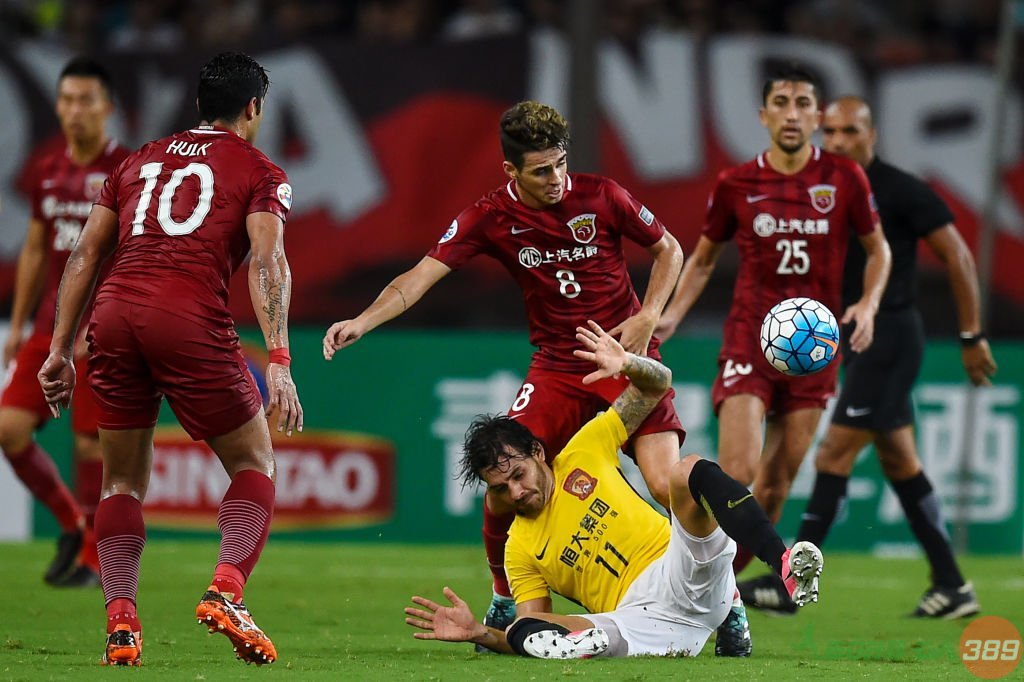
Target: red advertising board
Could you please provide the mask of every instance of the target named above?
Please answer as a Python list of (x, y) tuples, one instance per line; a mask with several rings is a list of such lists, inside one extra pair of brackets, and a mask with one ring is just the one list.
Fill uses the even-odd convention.
[[(335, 431), (307, 431), (288, 437), (274, 435), (275, 456), (277, 465), (276, 497), (273, 530), (320, 528), (346, 528), (384, 523), (394, 515), (395, 452), (392, 441), (364, 434)], [(154, 460), (149, 490), (144, 505), (147, 523), (166, 528), (216, 529), (217, 509), (230, 481), (216, 456), (202, 441), (192, 441), (179, 427), (158, 427), (154, 441)]]

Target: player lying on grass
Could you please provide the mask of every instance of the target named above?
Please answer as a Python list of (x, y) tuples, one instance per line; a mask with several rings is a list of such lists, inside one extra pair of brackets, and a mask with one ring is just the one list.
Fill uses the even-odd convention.
[[(406, 623), (426, 632), (415, 632), (415, 638), (477, 643), (495, 651), (545, 658), (675, 654), (696, 656), (732, 606), (736, 586), (731, 564), (739, 541), (782, 577), (796, 604), (816, 601), (823, 556), (812, 543), (800, 543), (788, 550), (752, 494), (711, 462), (691, 454), (673, 464), (670, 476), (671, 521), (659, 514), (636, 493), (619, 470), (617, 451), (670, 387), (671, 370), (655, 360), (629, 353), (592, 320), (587, 328), (577, 328), (577, 338), (584, 348), (574, 353), (598, 367), (582, 380), (587, 383), (623, 374), (631, 381), (608, 411), (588, 422), (548, 466), (543, 446), (525, 426), (505, 416), (478, 416), (467, 432), (462, 469), (465, 482), (484, 481), (489, 492), (517, 511), (506, 547), (506, 567), (516, 604), (517, 620), (505, 631), (485, 626), (450, 588), (443, 589), (451, 607), (415, 595), (412, 600), (418, 607), (406, 607)], [(588, 609), (588, 615), (552, 614), (552, 590)]]

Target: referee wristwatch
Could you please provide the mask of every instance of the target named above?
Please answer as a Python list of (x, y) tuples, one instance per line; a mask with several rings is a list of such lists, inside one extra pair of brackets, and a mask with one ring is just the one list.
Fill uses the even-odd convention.
[(972, 347), (978, 344), (982, 341), (986, 339), (984, 333), (980, 331), (976, 332), (962, 332), (959, 333), (960, 343), (962, 347)]

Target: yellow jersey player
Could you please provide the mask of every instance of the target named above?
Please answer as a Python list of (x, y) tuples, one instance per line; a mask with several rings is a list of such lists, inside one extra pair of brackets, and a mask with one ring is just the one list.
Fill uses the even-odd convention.
[[(695, 657), (731, 608), (736, 585), (731, 566), (738, 541), (750, 549), (782, 577), (796, 604), (816, 601), (823, 556), (812, 543), (800, 543), (788, 550), (752, 494), (713, 463), (691, 454), (672, 464), (670, 475), (671, 521), (658, 514), (633, 490), (619, 470), (617, 452), (671, 386), (671, 372), (657, 360), (629, 353), (594, 322), (576, 330), (582, 348), (574, 354), (598, 367), (582, 380), (587, 383), (622, 374), (630, 381), (608, 411), (588, 422), (548, 466), (543, 445), (524, 425), (506, 416), (478, 417), (467, 432), (462, 469), (465, 481), (484, 481), (490, 493), (516, 510), (506, 550), (506, 567), (516, 604), (517, 619), (505, 632), (477, 622), (470, 607), (447, 586), (443, 591), (451, 607), (415, 595), (415, 607), (406, 608), (406, 622), (417, 629), (416, 638), (476, 643), (494, 651), (543, 658), (680, 654)], [(585, 616), (552, 614), (552, 591), (587, 608)]]

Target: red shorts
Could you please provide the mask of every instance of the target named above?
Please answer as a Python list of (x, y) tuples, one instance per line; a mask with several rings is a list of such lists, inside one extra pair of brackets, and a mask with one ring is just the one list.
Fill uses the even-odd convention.
[[(590, 385), (583, 385), (582, 380), (585, 375), (530, 367), (526, 378), (507, 414), (529, 428), (534, 435), (544, 443), (549, 461), (560, 452), (575, 433), (600, 411), (606, 410), (629, 384), (628, 378), (606, 379)], [(670, 389), (622, 449), (632, 457), (632, 443), (637, 436), (668, 431), (677, 431), (681, 445), (686, 436), (672, 402), (674, 391)]]
[(154, 308), (107, 299), (96, 304), (89, 329), (90, 359), (90, 380), (99, 410), (99, 426), (104, 429), (119, 430), (148, 428), (155, 425), (162, 397), (166, 396), (169, 404), (184, 429), (195, 440), (204, 440), (228, 433), (243, 425), (259, 412), (262, 402), (255, 381), (247, 367), (237, 335), (232, 327), (216, 328)]
[(751, 394), (760, 398), (765, 403), (767, 415), (779, 415), (806, 408), (825, 408), (829, 399), (835, 395), (840, 362), (834, 361), (817, 373), (803, 376), (788, 376), (775, 369), (762, 357), (756, 357), (752, 363), (723, 358), (719, 359), (720, 370), (712, 386), (712, 399), (716, 416), (724, 399), (734, 395)]
[[(8, 369), (7, 380), (0, 398), (0, 407), (9, 407), (21, 409), (34, 413), (38, 418), (39, 425), (43, 424), (52, 416), (41, 389), (37, 375), (42, 365), (48, 356), (51, 339), (50, 335), (33, 333), (22, 345)], [(97, 407), (87, 381), (87, 363), (83, 358), (76, 360), (77, 388), (72, 394), (71, 411), (71, 422), (73, 433), (96, 436), (97, 431)]]

